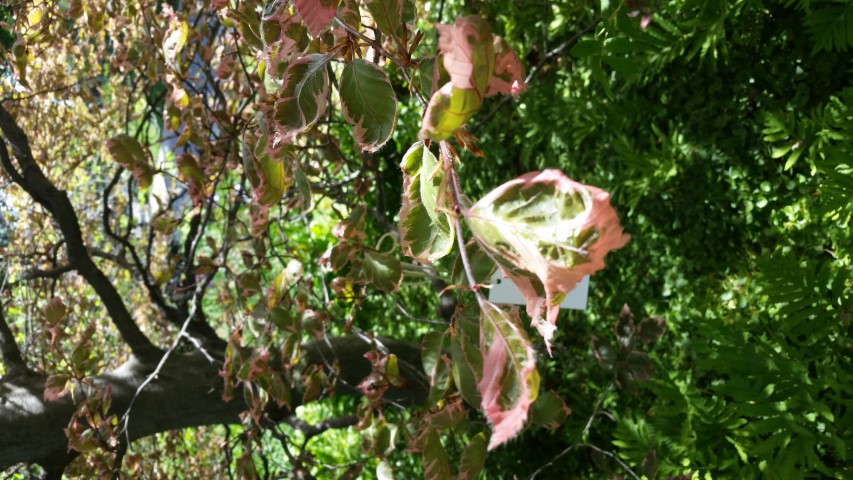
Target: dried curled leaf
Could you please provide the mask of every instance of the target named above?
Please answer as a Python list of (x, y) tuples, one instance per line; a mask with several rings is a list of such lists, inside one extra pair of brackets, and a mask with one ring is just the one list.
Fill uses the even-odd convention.
[(493, 75), (490, 79), (488, 86), (487, 96), (501, 94), (517, 96), (527, 88), (524, 82), (524, 68), (516, 52), (499, 36), (494, 36), (494, 42), (495, 62)]
[[(550, 340), (556, 328), (556, 319), (561, 301), (585, 275), (590, 275), (603, 268), (605, 255), (610, 251), (624, 246), (631, 237), (623, 233), (615, 211), (609, 203), (609, 194), (603, 190), (575, 182), (556, 169), (539, 172), (531, 172), (501, 185), (472, 206), (466, 217), (476, 239), (496, 261), (506, 277), (510, 277), (519, 288), (527, 304), (527, 311), (545, 341), (550, 353)], [(547, 320), (541, 318), (543, 311), (547, 311)]]

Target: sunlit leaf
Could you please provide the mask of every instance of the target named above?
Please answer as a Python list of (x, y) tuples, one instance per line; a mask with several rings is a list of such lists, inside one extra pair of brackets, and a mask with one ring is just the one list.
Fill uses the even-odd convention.
[[(604, 267), (604, 256), (610, 251), (624, 246), (630, 237), (623, 233), (614, 209), (610, 206), (608, 193), (595, 187), (579, 184), (556, 170), (529, 173), (501, 185), (472, 206), (466, 218), (477, 240), (497, 261), (505, 277), (510, 277), (524, 296), (529, 314), (550, 350), (550, 340), (556, 327), (556, 319), (563, 297), (586, 275), (592, 274)], [(547, 311), (547, 321), (540, 318)]]
[(474, 15), (457, 19), (455, 25), (448, 25), (440, 24), (436, 26), (439, 33), (439, 47), (443, 55), (443, 64), (449, 75), (453, 87), (463, 90), (473, 90), (480, 100), (485, 96), (494, 67), (495, 57), (493, 38), (488, 23)]
[(461, 89), (453, 87), (452, 83), (448, 83), (433, 94), (428, 105), (419, 136), (424, 139), (428, 138), (436, 141), (448, 139), (478, 110), (482, 103), (482, 98), (474, 89)]
[(164, 36), (163, 47), (164, 56), (167, 62), (173, 62), (178, 58), (183, 47), (186, 44), (189, 31), (189, 28), (186, 22), (181, 20), (177, 20), (172, 22)]
[(385, 72), (375, 64), (357, 58), (343, 69), (340, 81), (340, 94), (342, 110), (347, 121), (353, 126), (356, 142), (361, 149), (371, 152), (376, 151), (388, 141), (395, 126), (397, 114), (397, 101), (395, 93)]
[[(415, 258), (424, 263), (432, 263), (448, 254), (452, 249), (455, 236), (451, 218), (445, 206), (448, 197), (442, 190), (443, 175), (439, 171), (440, 166), (436, 158), (422, 142), (417, 142), (405, 154), (400, 165), (404, 173), (403, 201), (400, 213), (400, 221), (401, 243), (404, 254)], [(440, 196), (444, 201), (438, 203)]]
[(243, 158), (243, 165), (253, 190), (255, 200), (262, 206), (269, 206), (278, 203), (292, 180), (288, 174), (288, 164), (292, 159), (292, 153), (286, 145), (272, 146), (268, 135), (260, 129), (248, 131), (245, 136), (246, 143)]

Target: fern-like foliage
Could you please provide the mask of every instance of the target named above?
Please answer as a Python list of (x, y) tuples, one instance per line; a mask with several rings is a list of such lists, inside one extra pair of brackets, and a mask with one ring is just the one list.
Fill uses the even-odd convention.
[(817, 4), (806, 16), (805, 23), (814, 42), (814, 52), (827, 51), (846, 52), (853, 47), (853, 4), (846, 1), (834, 1)]

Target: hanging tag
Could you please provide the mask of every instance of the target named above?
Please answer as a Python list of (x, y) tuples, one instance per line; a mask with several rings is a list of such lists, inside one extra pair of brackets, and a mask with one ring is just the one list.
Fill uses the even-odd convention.
[[(491, 276), (491, 287), (489, 290), (489, 301), (498, 304), (506, 304), (525, 305), (524, 299), (520, 291), (516, 286), (511, 279), (502, 277), (500, 270), (498, 270)], [(561, 309), (567, 309), (584, 310), (586, 309), (589, 286), (589, 276), (585, 276), (576, 286), (573, 290), (567, 293), (563, 301), (560, 305)]]

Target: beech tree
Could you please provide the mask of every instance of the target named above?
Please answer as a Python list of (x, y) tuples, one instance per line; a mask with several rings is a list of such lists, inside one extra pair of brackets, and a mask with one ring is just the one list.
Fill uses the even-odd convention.
[[(498, 449), (532, 424), (556, 429), (571, 411), (555, 391), (540, 391), (537, 357), (550, 354), (560, 304), (581, 278), (603, 268), (606, 254), (628, 243), (606, 191), (574, 181), (555, 168), (531, 172), (497, 186), (477, 200), (461, 189), (459, 165), (488, 161), (467, 124), (489, 96), (518, 96), (531, 80), (515, 50), (477, 15), (434, 24), (425, 4), (404, 0), (212, 1), (158, 3), (109, 1), (19, 2), (4, 8), (5, 64), (0, 122), (5, 241), (0, 314), (0, 467), (37, 463), (50, 479), (80, 471), (116, 477), (144, 474), (157, 452), (144, 439), (160, 432), (209, 425), (241, 425), (237, 439), (227, 439), (222, 467), (248, 478), (275, 471), (262, 449), (278, 440), (290, 475), (355, 478), (371, 458), (385, 459), (396, 447), (420, 457), (426, 478), (476, 478), (489, 450)], [(363, 458), (345, 465), (326, 465), (308, 453), (308, 441), (328, 430), (347, 427), (361, 431)], [(346, 414), (310, 423), (297, 416), (297, 406), (346, 396), (359, 397)], [(527, 312), (489, 302), (486, 288), (495, 269), (520, 288)], [(396, 308), (415, 328), (386, 330), (382, 317)], [(640, 322), (639, 334), (653, 340), (663, 332), (662, 319)], [(651, 369), (639, 349), (627, 357), (635, 373)], [(411, 299), (437, 307), (436, 313), (411, 313)], [(394, 192), (402, 194), (398, 216), (386, 214)], [(375, 474), (390, 479), (393, 465), (380, 460)], [(461, 452), (444, 450), (449, 437), (465, 445)], [(302, 434), (299, 445), (282, 429)], [(242, 445), (233, 458), (231, 443)]]

